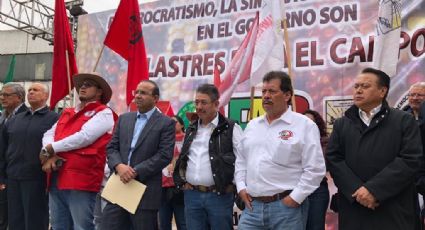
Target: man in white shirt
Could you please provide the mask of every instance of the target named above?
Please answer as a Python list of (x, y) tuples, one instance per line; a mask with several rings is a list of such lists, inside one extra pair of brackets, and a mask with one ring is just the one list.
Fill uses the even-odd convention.
[(325, 175), (325, 165), (321, 147), (319, 131), (314, 122), (302, 115), (291, 111), (289, 106), (293, 92), (290, 78), (285, 72), (274, 71), (266, 74), (263, 79), (262, 98), (262, 104), (266, 114), (250, 121), (245, 129), (242, 141), (242, 151), (237, 154), (235, 177), (238, 192), (246, 207), (242, 214), (238, 228), (246, 230), (271, 229), (304, 229), (308, 206), (306, 198), (317, 188)]
[(204, 84), (197, 88), (195, 99), (196, 112), (200, 119), (195, 121), (186, 129), (186, 133), (180, 156), (176, 163), (175, 169), (173, 175), (175, 184), (184, 191), (185, 214), (187, 229), (205, 230), (209, 229), (214, 230), (229, 230), (233, 229), (232, 215), (233, 211), (235, 186), (233, 182), (235, 155), (239, 150), (240, 140), (242, 136), (242, 131), (239, 125), (228, 119), (218, 112), (219, 104), (219, 95), (218, 90), (214, 85), (208, 84)]
[(54, 230), (68, 230), (73, 226), (73, 230), (94, 230), (93, 213), (96, 195), (100, 190), (104, 172), (104, 167), (106, 160), (106, 146), (112, 136), (112, 131), (116, 117), (112, 110), (106, 106), (112, 96), (112, 91), (109, 85), (100, 75), (82, 73), (73, 76), (73, 80), (77, 90), (81, 103), (74, 108), (68, 108), (63, 111), (57, 123), (43, 135), (43, 148), (40, 158), (43, 164), (43, 171), (50, 173), (49, 188), (49, 205), (51, 217), (51, 224)]

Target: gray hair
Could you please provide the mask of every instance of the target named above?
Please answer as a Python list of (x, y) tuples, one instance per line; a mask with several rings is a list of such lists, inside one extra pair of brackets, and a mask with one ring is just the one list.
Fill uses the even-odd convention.
[(36, 84), (36, 83), (41, 85), (43, 88), (44, 93), (47, 93), (47, 95), (50, 95), (50, 88), (48, 84), (41, 82), (34, 82), (31, 84)]
[(413, 89), (414, 88), (420, 88), (425, 89), (425, 82), (418, 82), (412, 85), (411, 86), (409, 89), (409, 91)]
[(8, 82), (3, 85), (3, 88), (7, 87), (8, 88), (12, 88), (14, 92), (21, 100), (21, 102), (25, 102), (25, 95), (26, 95), (24, 87), (20, 84), (18, 83)]

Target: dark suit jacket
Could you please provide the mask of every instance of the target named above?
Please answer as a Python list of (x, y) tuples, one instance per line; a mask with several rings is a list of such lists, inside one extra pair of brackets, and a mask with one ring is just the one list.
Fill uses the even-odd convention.
[[(418, 229), (417, 195), (415, 185), (415, 177), (422, 164), (422, 150), (418, 127), (412, 115), (398, 110), (392, 109), (384, 102), (380, 112), (375, 115), (368, 127), (360, 120), (357, 106), (353, 106), (346, 111), (343, 117), (335, 121), (332, 134), (328, 145), (326, 155), (330, 172), (338, 189), (340, 195), (338, 200), (339, 216), (339, 230), (373, 230), (377, 229), (394, 230), (407, 229), (411, 230)], [(352, 195), (361, 186), (365, 187), (373, 194), (380, 204), (375, 210), (368, 209), (356, 202)]]
[[(142, 198), (139, 208), (143, 209), (158, 210), (160, 206), (162, 178), (162, 169), (170, 163), (173, 155), (175, 140), (175, 122), (171, 119), (156, 110), (147, 122), (140, 135), (137, 142), (131, 158), (130, 165), (134, 168), (138, 175), (136, 179), (147, 186), (146, 190)], [(116, 165), (121, 163), (126, 164), (133, 135), (137, 113), (131, 111), (120, 116), (112, 138), (107, 147), (108, 164), (113, 172)]]

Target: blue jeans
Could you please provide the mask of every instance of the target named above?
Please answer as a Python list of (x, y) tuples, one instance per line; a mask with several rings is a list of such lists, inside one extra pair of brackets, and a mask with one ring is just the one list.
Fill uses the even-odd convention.
[(300, 206), (296, 208), (292, 208), (287, 206), (283, 204), (281, 200), (276, 201), (268, 203), (264, 203), (253, 199), (252, 206), (252, 211), (246, 208), (243, 211), (241, 217), (239, 221), (238, 229), (245, 230), (283, 230), (281, 229), (290, 230), (301, 230), (305, 229), (305, 220), (304, 216), (306, 216), (308, 211), (308, 200), (305, 200)]
[(72, 190), (59, 190), (56, 185), (56, 181), (57, 177), (53, 173), (52, 178), (52, 183), (50, 187), (49, 198), (49, 203), (51, 219), (51, 225), (54, 230), (67, 230), (71, 229), (78, 230), (94, 230), (94, 221), (93, 212), (97, 193), (84, 191)]
[[(186, 230), (185, 215), (185, 213), (183, 199), (178, 199), (181, 197), (174, 197), (170, 199), (167, 198), (167, 191), (175, 189), (175, 187), (171, 187), (169, 188), (163, 188), (162, 193), (161, 206), (159, 210), (159, 212), (160, 230), (171, 230), (172, 228), (171, 224), (173, 215), (173, 213), (175, 218), (177, 229), (178, 230)], [(183, 194), (179, 194), (180, 196)]]
[(325, 224), (326, 212), (328, 207), (329, 201), (329, 191), (327, 182), (322, 182), (320, 186), (308, 197), (309, 203), (309, 208), (307, 222), (307, 226), (306, 230), (324, 230), (325, 228)]
[(233, 221), (232, 216), (233, 212), (234, 198), (233, 193), (228, 193), (220, 195), (210, 192), (201, 192), (193, 190), (184, 190), (185, 213), (187, 229), (194, 230), (233, 230)]

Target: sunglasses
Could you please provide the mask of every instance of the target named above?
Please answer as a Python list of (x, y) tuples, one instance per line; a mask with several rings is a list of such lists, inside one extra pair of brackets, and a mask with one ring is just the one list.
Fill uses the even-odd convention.
[(99, 88), (99, 85), (93, 82), (88, 81), (84, 81), (81, 85), (80, 88), (84, 88), (82, 87), (86, 88), (95, 87)]

